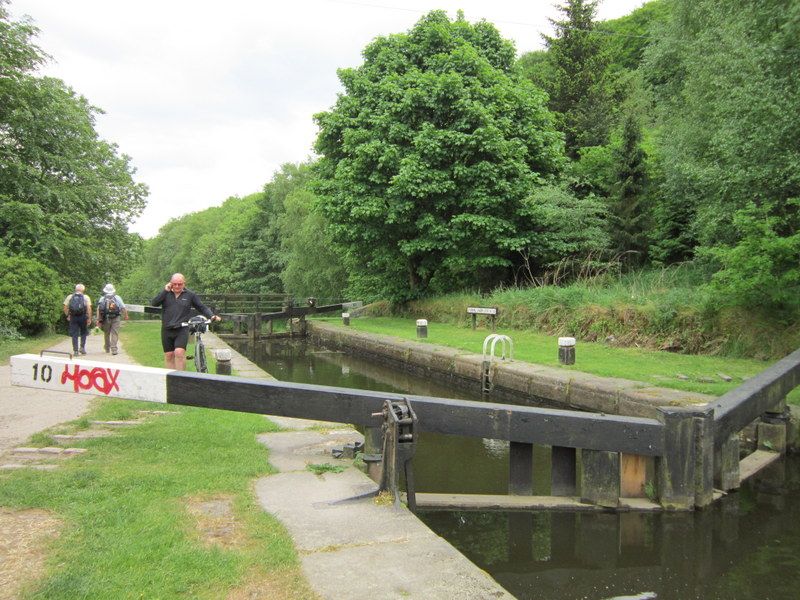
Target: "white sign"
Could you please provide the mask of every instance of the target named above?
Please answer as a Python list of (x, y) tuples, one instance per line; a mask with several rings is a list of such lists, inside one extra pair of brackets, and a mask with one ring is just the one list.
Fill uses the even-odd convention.
[(32, 354), (11, 356), (11, 384), (16, 385), (51, 390), (163, 403), (167, 403), (166, 386), (167, 375), (173, 370), (116, 363), (103, 363), (77, 359), (71, 360), (63, 357), (43, 356)]
[(493, 307), (491, 308), (471, 307), (467, 307), (467, 314), (478, 314), (497, 315), (497, 308)]

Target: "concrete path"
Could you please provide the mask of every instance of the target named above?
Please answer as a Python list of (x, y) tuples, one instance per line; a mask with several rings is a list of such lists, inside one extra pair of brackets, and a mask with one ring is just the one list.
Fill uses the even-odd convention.
[[(362, 438), (355, 430), (336, 424), (279, 417), (269, 417), (287, 431), (260, 435), (258, 440), (270, 449), (269, 462), (281, 472), (256, 480), (255, 491), (260, 505), (283, 523), (294, 540), (300, 556), (304, 573), (314, 590), (321, 598), (333, 600), (353, 598), (452, 600), (514, 599), (511, 595), (446, 541), (432, 532), (410, 511), (363, 496), (375, 490), (376, 485), (349, 460), (333, 459), (331, 449)], [(30, 435), (66, 421), (76, 419), (87, 411), (93, 399), (83, 395), (17, 387), (10, 384), (10, 365), (0, 367), (0, 455), (24, 443)], [(210, 350), (229, 349), (232, 354), (232, 367), (238, 376), (275, 379), (211, 334), (204, 336)], [(87, 339), (87, 360), (133, 363), (121, 346), (117, 356), (103, 352), (103, 337), (101, 333)], [(344, 472), (316, 475), (306, 468), (312, 463), (329, 463), (345, 467)], [(72, 347), (67, 337), (50, 350), (68, 352)]]
[[(58, 424), (76, 419), (83, 415), (89, 408), (92, 398), (86, 395), (58, 392), (13, 386), (10, 383), (10, 365), (2, 365), (0, 369), (0, 456), (15, 447), (21, 445), (33, 434)], [(102, 333), (88, 336), (86, 346), (87, 352), (86, 359), (97, 361), (127, 363), (132, 363), (121, 344), (117, 356), (103, 351), (103, 337)], [(65, 336), (62, 341), (52, 347), (50, 351), (69, 353), (72, 348), (70, 338)]]

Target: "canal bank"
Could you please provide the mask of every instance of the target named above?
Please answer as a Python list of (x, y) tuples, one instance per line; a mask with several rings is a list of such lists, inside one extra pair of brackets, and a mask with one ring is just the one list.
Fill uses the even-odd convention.
[[(713, 396), (652, 386), (646, 383), (616, 378), (601, 377), (578, 371), (560, 369), (516, 361), (495, 359), (490, 361), (488, 375), (492, 388), (489, 398), (499, 402), (541, 404), (600, 413), (649, 418), (657, 418), (659, 407), (703, 407), (714, 400)], [(424, 378), (434, 378), (463, 389), (480, 392), (484, 378), (484, 356), (442, 346), (363, 332), (319, 321), (306, 321), (307, 334), (319, 344), (405, 370)]]
[[(377, 485), (349, 461), (332, 460), (331, 449), (363, 441), (363, 436), (352, 428), (344, 428), (338, 424), (283, 417), (268, 417), (288, 431), (259, 435), (258, 440), (269, 449), (269, 462), (280, 472), (254, 481), (254, 490), (260, 506), (281, 521), (293, 539), (306, 577), (317, 594), (323, 599), (360, 598), (450, 600), (454, 598), (487, 599), (513, 599), (512, 595), (443, 538), (436, 534), (404, 506), (378, 500), (374, 495)], [(238, 376), (260, 379), (275, 379), (213, 334), (205, 334), (204, 339), (212, 351), (230, 350), (232, 367)], [(308, 464), (327, 464), (344, 468), (341, 472), (312, 473)]]

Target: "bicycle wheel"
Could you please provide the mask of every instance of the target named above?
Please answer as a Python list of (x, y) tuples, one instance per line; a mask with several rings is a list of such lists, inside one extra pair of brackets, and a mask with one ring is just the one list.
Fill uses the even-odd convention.
[(201, 373), (207, 373), (208, 371), (204, 344), (200, 341), (197, 341), (195, 348), (195, 356), (194, 356), (196, 372)]

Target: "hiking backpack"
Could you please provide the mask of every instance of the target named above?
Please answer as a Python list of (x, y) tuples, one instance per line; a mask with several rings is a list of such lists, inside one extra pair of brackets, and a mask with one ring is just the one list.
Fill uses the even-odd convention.
[(101, 314), (103, 315), (103, 319), (118, 317), (121, 312), (118, 304), (115, 295), (109, 294), (102, 299), (101, 310)]
[(68, 305), (68, 310), (70, 317), (82, 317), (86, 315), (86, 307), (85, 300), (83, 294), (78, 293), (74, 293), (70, 299)]

